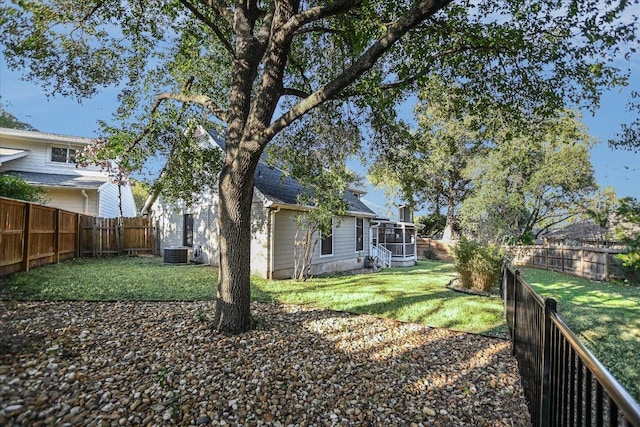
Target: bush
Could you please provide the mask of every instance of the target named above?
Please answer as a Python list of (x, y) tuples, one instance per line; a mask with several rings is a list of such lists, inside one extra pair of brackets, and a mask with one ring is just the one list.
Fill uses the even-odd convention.
[(432, 249), (430, 248), (423, 250), (423, 255), (426, 260), (435, 260), (433, 261), (439, 260), (439, 259), (436, 252)]
[(29, 185), (23, 178), (17, 176), (0, 173), (0, 196), (15, 199), (39, 203), (43, 204), (47, 202), (46, 193), (43, 189)]
[(470, 241), (463, 237), (454, 248), (453, 253), (456, 269), (459, 275), (463, 287), (467, 289), (471, 288), (472, 284), (472, 261), (476, 253), (478, 252), (479, 244), (473, 241)]
[(476, 242), (462, 238), (458, 244), (454, 248), (454, 256), (456, 269), (459, 275), (463, 287), (467, 289), (473, 289), (488, 292), (496, 284), (500, 277), (504, 256), (504, 252), (501, 248), (492, 245), (484, 246)]

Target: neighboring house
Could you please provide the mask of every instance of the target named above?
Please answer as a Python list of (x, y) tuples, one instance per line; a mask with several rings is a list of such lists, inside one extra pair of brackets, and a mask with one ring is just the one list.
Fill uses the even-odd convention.
[(13, 129), (0, 128), (0, 172), (20, 176), (29, 184), (45, 189), (49, 206), (83, 214), (108, 218), (120, 216), (120, 203), (122, 207), (122, 215), (128, 217), (136, 216), (136, 206), (130, 186), (119, 186), (110, 182), (108, 176), (97, 165), (79, 169), (75, 163), (75, 156), (92, 140), (88, 138), (51, 134)]
[(610, 225), (608, 228), (602, 227), (597, 224), (592, 220), (583, 221), (570, 224), (558, 229), (548, 231), (540, 236), (544, 245), (557, 246), (583, 246), (606, 247), (620, 247), (625, 246), (618, 231), (625, 230), (631, 234), (635, 234), (640, 233), (640, 229), (632, 224), (625, 223), (614, 215), (608, 221)]
[[(309, 208), (298, 205), (297, 195), (304, 190), (301, 184), (278, 169), (259, 162), (254, 176), (255, 182), (252, 217), (251, 273), (270, 279), (290, 278), (294, 273), (294, 240), (296, 233), (296, 217)], [(363, 191), (347, 190), (345, 196), (348, 207), (348, 215), (335, 220), (331, 236), (321, 236), (315, 248), (310, 273), (315, 275), (363, 268), (367, 255), (378, 256), (381, 265), (384, 250), (376, 246), (378, 231), (382, 223), (376, 220), (377, 216), (361, 199)], [(152, 205), (152, 215), (160, 236), (161, 249), (177, 246), (193, 247), (193, 256), (202, 262), (214, 265), (219, 265), (218, 238), (218, 197), (215, 191), (205, 191), (202, 195), (198, 204), (189, 208), (181, 204), (170, 204), (163, 201), (161, 195)], [(200, 127), (197, 135), (212, 145), (223, 146), (223, 142)], [(405, 247), (397, 249), (398, 253), (403, 253), (402, 260), (408, 262), (409, 253), (401, 252)], [(415, 264), (415, 246), (411, 265)]]

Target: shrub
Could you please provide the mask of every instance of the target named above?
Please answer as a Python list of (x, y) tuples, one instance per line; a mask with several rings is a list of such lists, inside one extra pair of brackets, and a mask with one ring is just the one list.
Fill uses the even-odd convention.
[(458, 243), (453, 249), (453, 253), (456, 269), (459, 275), (463, 287), (467, 289), (471, 288), (472, 284), (472, 267), (471, 267), (473, 258), (478, 250), (479, 244), (473, 241), (470, 241), (463, 237), (462, 237)]
[(637, 232), (640, 225), (640, 201), (634, 198), (627, 197), (619, 200), (620, 205), (617, 210), (617, 214), (626, 222), (626, 226), (618, 226), (616, 233), (621, 240), (628, 246), (628, 252), (616, 256), (621, 260), (625, 270), (625, 277), (633, 281), (637, 281), (640, 274), (640, 233)]
[(39, 203), (43, 204), (47, 202), (46, 193), (42, 188), (29, 185), (24, 179), (18, 176), (0, 173), (0, 196), (15, 199)]
[(485, 246), (473, 241), (462, 238), (458, 244), (454, 247), (454, 253), (455, 265), (461, 281), (464, 288), (485, 291), (489, 291), (497, 282), (500, 277), (504, 255), (504, 250), (496, 246), (491, 245)]
[(489, 292), (499, 280), (503, 263), (504, 256), (504, 252), (500, 247), (490, 245), (488, 246), (480, 246), (471, 263), (471, 280), (473, 289)]
[(439, 259), (436, 252), (432, 249), (430, 248), (423, 250), (423, 255), (426, 260), (437, 260)]

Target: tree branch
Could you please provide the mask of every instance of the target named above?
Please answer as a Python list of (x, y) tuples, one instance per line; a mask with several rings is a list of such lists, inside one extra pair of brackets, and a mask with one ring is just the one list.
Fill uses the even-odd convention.
[(197, 0), (202, 4), (209, 7), (215, 11), (215, 13), (224, 18), (229, 26), (233, 27), (234, 21), (234, 16), (233, 12), (231, 8), (227, 6), (223, 0)]
[(281, 94), (286, 95), (295, 96), (303, 99), (308, 97), (310, 94), (304, 91), (298, 89), (292, 88), (283, 88)]
[(196, 16), (196, 18), (210, 28), (214, 33), (223, 46), (232, 57), (235, 57), (235, 53), (233, 47), (230, 42), (225, 36), (220, 29), (215, 23), (205, 16), (192, 4), (187, 0), (180, 0), (181, 3)]
[(205, 95), (192, 95), (180, 93), (181, 94), (162, 93), (156, 96), (156, 100), (151, 111), (152, 115), (162, 102), (168, 100), (173, 100), (185, 103), (192, 103), (200, 105), (204, 107), (217, 118), (223, 122), (227, 122), (227, 113), (221, 108), (209, 97)]
[[(331, 82), (322, 87), (299, 103), (272, 123), (264, 132), (262, 136), (262, 143), (265, 144), (269, 141), (279, 132), (300, 117), (323, 102), (334, 97), (364, 73), (372, 68), (380, 57), (391, 48), (396, 41), (419, 23), (436, 13), (453, 0), (423, 0), (392, 25), (384, 35), (361, 55), (358, 59)], [(344, 2), (335, 3), (333, 6), (351, 4), (356, 2)]]
[(310, 8), (303, 11), (297, 14), (290, 19), (282, 30), (286, 33), (291, 33), (296, 31), (304, 25), (308, 23), (339, 14), (362, 4), (362, 0), (341, 0), (328, 5), (323, 5)]

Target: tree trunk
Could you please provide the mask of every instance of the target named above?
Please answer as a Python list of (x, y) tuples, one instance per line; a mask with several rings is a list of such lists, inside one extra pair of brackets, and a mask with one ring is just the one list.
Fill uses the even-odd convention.
[(237, 334), (249, 330), (251, 326), (250, 305), (250, 275), (251, 211), (253, 192), (253, 175), (255, 167), (247, 154), (244, 159), (239, 154), (233, 161), (227, 156), (227, 162), (221, 171), (219, 189), (220, 202), (219, 207), (219, 223), (220, 235), (219, 250), (220, 256), (219, 279), (215, 311), (214, 328), (223, 333), (230, 334)]
[(446, 220), (442, 240), (449, 241), (453, 239), (454, 233), (454, 228), (456, 220), (455, 215), (455, 206), (456, 202), (455, 191), (452, 180), (449, 180), (449, 188), (447, 200), (447, 205)]

